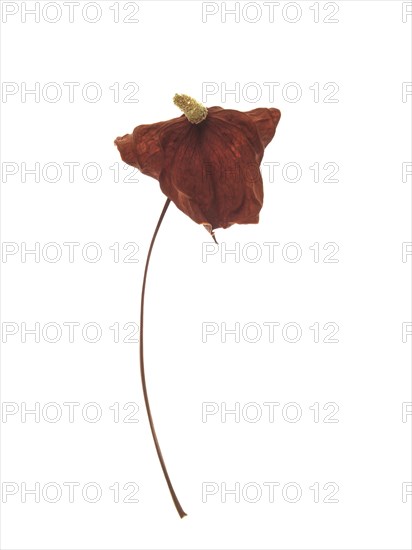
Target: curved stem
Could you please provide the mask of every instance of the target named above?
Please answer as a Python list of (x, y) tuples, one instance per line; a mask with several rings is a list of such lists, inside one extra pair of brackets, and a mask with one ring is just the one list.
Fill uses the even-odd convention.
[(143, 337), (144, 319), (144, 303), (146, 282), (149, 263), (154, 243), (161, 224), (170, 203), (169, 197), (166, 201), (161, 214), (152, 238), (147, 257), (144, 273), (141, 297), (140, 326), (140, 369), (143, 392), (148, 417), (151, 431), (159, 460), (175, 506), (181, 518), (187, 515), (183, 510), (172, 486), (162, 454), (155, 430), (148, 397), (146, 383), (144, 365)]

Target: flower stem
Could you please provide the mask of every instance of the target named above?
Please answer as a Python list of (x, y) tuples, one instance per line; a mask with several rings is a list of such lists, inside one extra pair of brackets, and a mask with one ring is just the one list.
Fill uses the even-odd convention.
[(171, 495), (176, 508), (181, 518), (187, 515), (183, 510), (172, 486), (162, 454), (157, 437), (151, 412), (149, 402), (146, 384), (144, 365), (143, 334), (144, 322), (144, 303), (146, 282), (149, 263), (154, 243), (161, 224), (170, 203), (169, 197), (166, 201), (154, 232), (148, 252), (144, 273), (141, 297), (140, 326), (140, 369), (143, 392), (148, 417), (151, 431), (159, 460)]

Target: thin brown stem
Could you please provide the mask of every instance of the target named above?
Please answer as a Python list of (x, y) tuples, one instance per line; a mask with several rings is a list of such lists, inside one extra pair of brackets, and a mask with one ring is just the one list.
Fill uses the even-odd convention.
[(172, 486), (162, 454), (155, 430), (149, 402), (146, 384), (144, 364), (143, 336), (144, 320), (144, 307), (145, 291), (148, 268), (151, 255), (154, 243), (161, 224), (171, 200), (168, 198), (165, 203), (154, 233), (152, 239), (148, 252), (144, 273), (141, 297), (140, 326), (140, 369), (143, 392), (148, 417), (151, 431), (159, 460), (171, 495), (176, 508), (181, 518), (187, 515), (183, 510)]

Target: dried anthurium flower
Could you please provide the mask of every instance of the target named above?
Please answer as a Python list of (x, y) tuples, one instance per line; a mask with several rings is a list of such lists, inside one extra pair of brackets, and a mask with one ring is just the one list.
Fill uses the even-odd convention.
[(185, 114), (170, 120), (136, 127), (133, 132), (115, 140), (123, 161), (159, 181), (161, 189), (167, 198), (149, 248), (144, 274), (141, 298), (140, 323), (140, 369), (145, 403), (151, 430), (159, 460), (173, 500), (181, 518), (185, 515), (172, 486), (158, 442), (150, 409), (145, 378), (143, 348), (144, 297), (149, 262), (155, 239), (167, 209), (171, 201), (194, 221), (205, 226), (215, 240), (214, 229), (227, 228), (233, 224), (247, 224), (258, 223), (263, 201), (263, 187), (260, 166), (265, 148), (273, 138), (281, 115), (279, 110), (274, 108), (258, 108), (245, 112), (215, 106), (208, 109), (189, 96), (176, 94), (173, 101)]
[(175, 94), (174, 102), (185, 114), (168, 121), (135, 127), (133, 132), (115, 140), (123, 161), (137, 168), (144, 174), (159, 180), (162, 192), (196, 223), (203, 224), (213, 236), (214, 229), (228, 227), (233, 224), (247, 224), (258, 223), (259, 215), (263, 202), (263, 188), (260, 166), (265, 148), (273, 138), (280, 116), (280, 110), (273, 108), (259, 108), (245, 112), (215, 106), (208, 109), (188, 96)]

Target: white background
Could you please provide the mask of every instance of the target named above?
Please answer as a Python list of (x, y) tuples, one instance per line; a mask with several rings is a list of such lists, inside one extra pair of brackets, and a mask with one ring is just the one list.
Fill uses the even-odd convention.
[[(275, 5), (272, 20), (266, 3), (238, 4), (239, 21), (223, 12), (235, 3), (210, 3), (207, 9), (218, 12), (202, 19), (202, 2), (99, 2), (99, 22), (88, 23), (77, 6), (72, 24), (63, 2), (61, 20), (54, 23), (56, 7), (24, 20), (22, 8), (33, 9), (34, 2), (2, 2), (17, 7), (17, 12), (2, 19), (2, 81), (17, 84), (16, 93), (2, 97), (2, 240), (17, 252), (2, 257), (3, 282), (2, 305), (3, 337), (2, 400), (16, 413), (2, 416), (2, 488), (19, 488), (2, 503), (1, 547), (5, 549), (411, 549), (410, 495), (402, 500), (402, 488), (410, 487), (410, 415), (401, 417), (410, 402), (409, 337), (402, 343), (402, 323), (410, 323), (409, 297), (410, 255), (402, 262), (402, 242), (409, 242), (410, 176), (402, 180), (402, 163), (410, 162), (410, 94), (402, 99), (402, 83), (410, 81), (411, 16), (402, 22), (403, 2), (320, 2), (318, 24), (313, 1)], [(171, 204), (161, 228), (152, 257), (146, 298), (145, 353), (149, 394), (159, 439), (175, 489), (188, 516), (181, 521), (173, 506), (154, 450), (141, 393), (137, 343), (114, 342), (113, 324), (119, 323), (121, 341), (130, 331), (121, 327), (139, 321), (140, 291), (146, 252), (165, 198), (155, 180), (137, 173), (138, 182), (122, 181), (128, 173), (112, 140), (139, 125), (180, 116), (171, 100), (175, 92), (190, 94), (204, 103), (246, 111), (258, 107), (278, 107), (283, 114), (275, 136), (265, 151), (264, 162), (281, 163), (271, 179), (267, 163), (262, 169), (266, 197), (259, 225), (237, 226), (215, 232), (221, 247), (202, 261), (202, 246), (210, 241), (206, 232)], [(30, 328), (56, 322), (64, 332), (56, 344), (28, 335), (22, 343), (23, 322)], [(52, 162), (63, 168), (61, 178), (52, 183), (53, 172), (22, 178), (23, 162), (30, 168)], [(117, 504), (110, 486), (137, 483), (139, 503), (122, 502), (129, 490), (122, 490)], [(94, 345), (82, 338), (81, 327), (91, 322), (100, 324), (103, 337)], [(92, 504), (82, 497), (81, 488), (92, 481), (102, 489), (101, 500)], [(83, 245), (98, 242), (103, 258), (94, 263), (82, 258)], [(295, 344), (281, 337), (285, 323), (298, 323), (303, 333)], [(94, 103), (82, 97), (82, 88), (92, 81), (102, 88), (102, 98)], [(82, 416), (82, 406), (96, 401), (103, 417), (93, 424)], [(101, 165), (101, 180), (90, 183), (80, 169), (91, 162)], [(46, 483), (62, 488), (62, 498), (53, 504), (41, 495)], [(42, 93), (49, 82), (57, 83), (63, 95), (56, 103), (46, 99)], [(281, 253), (287, 243), (296, 242), (303, 256), (294, 263)], [(324, 343), (327, 322), (339, 325), (338, 343)], [(124, 404), (138, 403), (137, 423), (124, 422)], [(62, 419), (52, 423), (44, 406), (53, 401), (61, 407)], [(222, 323), (240, 327), (239, 343), (231, 335), (222, 343)], [(22, 503), (23, 484), (40, 484), (39, 503), (32, 494)], [(336, 503), (324, 502), (326, 482), (339, 486)], [(124, 102), (127, 82), (138, 84), (137, 103)], [(301, 178), (293, 183), (293, 169), (282, 177), (282, 166), (292, 162), (301, 166)], [(327, 162), (338, 164), (337, 182), (324, 182)], [(217, 323), (219, 332), (202, 342), (202, 323)], [(324, 422), (326, 402), (337, 404), (336, 423)], [(216, 403), (220, 412), (202, 421), (202, 406), (206, 402)], [(303, 92), (295, 102), (282, 93), (290, 81)], [(255, 423), (242, 410), (252, 401), (263, 416)], [(252, 344), (253, 331), (242, 334), (247, 322), (262, 328), (262, 339)], [(128, 242), (137, 243), (136, 263), (124, 263)], [(242, 494), (247, 482), (263, 490), (260, 501), (251, 504), (254, 492)], [(52, 241), (62, 249), (62, 258), (54, 263), (47, 256)], [(338, 84), (337, 102), (325, 103), (329, 82)], [(203, 483), (214, 483), (219, 491), (202, 502)], [(222, 487), (233, 488), (240, 483), (239, 503), (230, 493), (222, 503)], [(333, 263), (324, 262), (331, 241), (339, 247)], [(301, 489), (301, 499), (293, 503), (294, 489), (281, 496), (288, 482)], [(81, 484), (71, 504), (65, 482)], [(81, 323), (70, 344), (66, 322)], [(303, 416), (293, 423), (293, 409), (283, 406), (295, 401)], [(239, 402), (240, 416), (220, 416), (221, 410), (233, 408)], [(72, 103), (63, 82), (78, 82)], [(65, 242), (80, 242), (70, 263)], [(71, 182), (64, 162), (80, 163)], [(67, 402), (78, 402), (73, 423), (69, 422)], [(20, 412), (40, 403), (40, 418)], [(40, 97), (20, 93), (39, 82)], [(20, 254), (40, 242), (40, 256)], [(280, 322), (270, 342), (266, 322)], [(205, 83), (215, 83), (216, 94), (204, 97)], [(272, 423), (265, 402), (278, 402)], [(120, 403), (120, 422), (114, 422), (112, 404)], [(279, 483), (270, 503), (267, 482)], [(120, 261), (114, 262), (113, 243), (120, 243)], [(320, 403), (320, 421), (314, 422), (313, 403)], [(313, 484), (320, 483), (320, 502), (314, 502)], [(314, 182), (313, 163), (320, 164), (320, 182)], [(313, 324), (320, 325), (320, 343), (314, 343)], [(314, 261), (313, 243), (320, 243), (320, 260)], [(264, 242), (277, 242), (274, 259)], [(224, 247), (239, 250), (238, 256), (221, 254)], [(334, 24), (323, 21), (338, 6)], [(279, 82), (270, 98), (267, 82)], [(119, 82), (120, 96), (116, 102), (112, 86)], [(15, 326), (19, 331), (6, 337), (3, 330)], [(239, 95), (224, 94), (238, 83)], [(17, 166), (16, 174), (6, 177), (10, 166)], [(263, 253), (259, 261), (250, 261), (256, 251)], [(319, 82), (319, 99), (310, 87)], [(113, 181), (117, 162), (121, 181)], [(124, 23), (127, 13), (139, 22)], [(93, 5), (85, 16), (95, 19)]]

